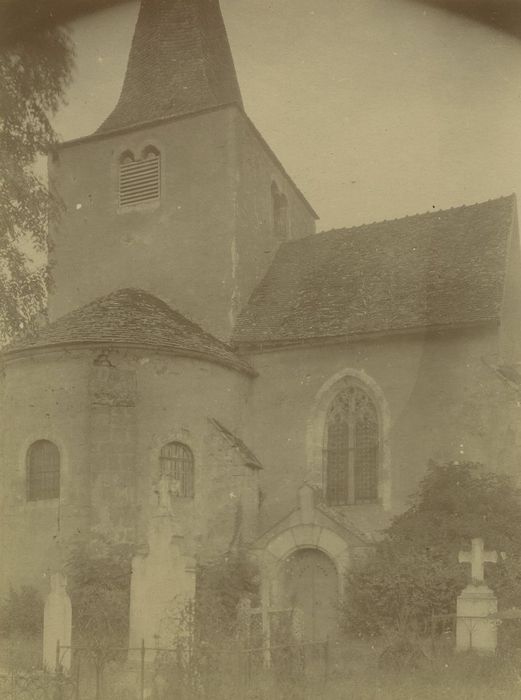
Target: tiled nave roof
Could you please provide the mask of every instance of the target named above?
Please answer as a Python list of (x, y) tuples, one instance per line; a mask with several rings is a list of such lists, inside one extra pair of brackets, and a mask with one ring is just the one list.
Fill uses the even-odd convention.
[(266, 275), (254, 292), (238, 319), (234, 334), (235, 343), (258, 345), (309, 339), (431, 327), (458, 326), (499, 319), (505, 279), (507, 248), (515, 214), (515, 199), (514, 195), (477, 204), (317, 234), (283, 244)]

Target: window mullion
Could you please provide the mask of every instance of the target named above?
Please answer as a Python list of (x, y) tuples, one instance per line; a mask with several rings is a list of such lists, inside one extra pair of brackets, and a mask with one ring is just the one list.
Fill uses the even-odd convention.
[(350, 414), (348, 424), (348, 470), (348, 503), (353, 505), (356, 501), (355, 484), (355, 447), (354, 443), (355, 435), (355, 425), (352, 412)]

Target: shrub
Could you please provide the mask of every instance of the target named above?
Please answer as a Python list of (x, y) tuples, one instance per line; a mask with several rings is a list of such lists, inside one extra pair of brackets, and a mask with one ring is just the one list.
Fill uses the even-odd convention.
[(43, 613), (44, 603), (41, 595), (35, 588), (28, 586), (23, 586), (17, 590), (11, 588), (8, 595), (2, 602), (0, 606), (0, 635), (6, 637), (17, 635), (30, 637), (42, 634), (43, 628)]
[(500, 607), (505, 608), (518, 604), (521, 599), (521, 504), (520, 493), (508, 476), (485, 472), (481, 465), (469, 463), (431, 464), (408, 510), (394, 519), (370, 558), (348, 574), (345, 619), (348, 629), (362, 635), (378, 634), (385, 630), (411, 629), (423, 634), (430, 630), (431, 615), (455, 614), (456, 599), (469, 580), (468, 565), (458, 564), (458, 550), (468, 550), (471, 538), (482, 537), (487, 548), (506, 553), (506, 558), (499, 557), (498, 564), (487, 567), (487, 582), (498, 596)]
[(132, 546), (126, 543), (116, 544), (103, 535), (91, 535), (87, 538), (77, 540), (71, 544), (66, 566), (68, 585), (73, 607), (73, 639), (88, 646), (101, 648), (126, 646), (128, 631)]
[(241, 599), (246, 596), (250, 598), (254, 606), (258, 604), (259, 582), (259, 576), (257, 568), (248, 556), (243, 548), (239, 548), (203, 565), (198, 566), (196, 581), (196, 611), (195, 622), (198, 637), (209, 642), (227, 637), (233, 637), (236, 630), (237, 608)]

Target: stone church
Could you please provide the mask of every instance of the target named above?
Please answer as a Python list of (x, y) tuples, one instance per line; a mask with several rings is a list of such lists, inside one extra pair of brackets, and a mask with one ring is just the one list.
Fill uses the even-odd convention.
[(240, 539), (260, 562), (267, 604), (295, 601), (305, 612), (306, 636), (315, 639), (329, 632), (348, 568), (408, 500), (430, 461), (468, 460), (518, 476), (521, 451), (520, 414), (521, 268), (514, 196), (347, 229), (316, 233), (317, 214), (245, 113), (218, 0), (142, 0), (119, 102), (93, 135), (60, 144), (49, 157), (49, 179), (64, 204), (62, 216), (50, 226), (53, 285), (49, 299), (49, 323), (36, 335), (16, 340), (1, 353), (1, 590), (28, 583), (44, 590), (58, 545), (80, 532), (106, 532), (116, 541), (145, 542), (160, 480), (169, 480), (172, 512), (187, 555), (202, 562), (225, 552)]

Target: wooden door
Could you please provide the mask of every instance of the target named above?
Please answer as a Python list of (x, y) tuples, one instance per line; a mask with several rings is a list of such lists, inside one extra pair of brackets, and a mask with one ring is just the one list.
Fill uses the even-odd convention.
[(302, 615), (304, 639), (308, 641), (322, 641), (330, 637), (334, 637), (337, 633), (338, 607), (338, 576), (335, 564), (327, 555), (317, 549), (301, 549), (290, 556), (283, 565), (282, 578), (284, 605), (290, 608), (300, 610)]

